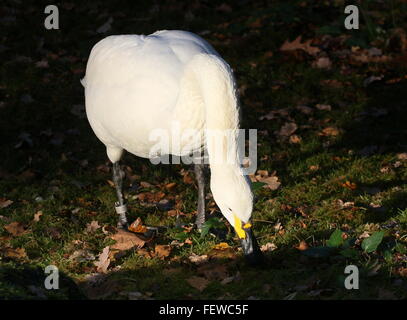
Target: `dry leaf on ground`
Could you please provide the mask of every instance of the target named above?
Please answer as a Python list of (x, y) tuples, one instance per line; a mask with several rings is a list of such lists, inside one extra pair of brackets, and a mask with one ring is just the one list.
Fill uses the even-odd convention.
[(13, 259), (23, 259), (27, 257), (26, 252), (24, 248), (16, 248), (16, 249), (7, 247), (9, 248), (2, 249), (4, 257), (10, 258)]
[(229, 244), (225, 242), (221, 242), (221, 243), (215, 245), (213, 248), (217, 250), (224, 250), (230, 248)]
[(70, 255), (68, 259), (72, 261), (80, 262), (91, 261), (95, 260), (95, 256), (88, 250), (82, 249), (74, 251), (71, 255)]
[(40, 218), (43, 214), (42, 211), (38, 211), (38, 212), (34, 214), (34, 216), (33, 221), (35, 222), (39, 222)]
[(197, 265), (204, 263), (208, 261), (208, 255), (196, 255), (194, 252), (192, 255), (188, 257), (189, 261)]
[(136, 234), (123, 230), (119, 229), (117, 233), (111, 236), (112, 240), (116, 240), (116, 243), (110, 246), (110, 250), (125, 251), (134, 248), (140, 248), (144, 246), (145, 242), (145, 241), (139, 238)]
[(319, 134), (319, 135), (326, 136), (335, 136), (339, 135), (340, 132), (338, 128), (334, 127), (327, 127), (323, 129)]
[(101, 228), (97, 221), (93, 221), (95, 220), (91, 221), (91, 223), (88, 223), (86, 228), (86, 232), (91, 233), (91, 232), (95, 232), (97, 229)]
[(291, 135), (289, 139), (289, 142), (293, 144), (297, 144), (301, 142), (302, 140), (303, 139), (299, 136), (295, 134), (293, 135)]
[(286, 40), (280, 48), (281, 51), (286, 51), (299, 50), (297, 49), (303, 50), (309, 54), (312, 55), (316, 55), (320, 50), (319, 48), (312, 46), (311, 45), (312, 40), (309, 40), (302, 43), (301, 40), (301, 35), (291, 42), (287, 40)]
[(224, 264), (212, 263), (208, 263), (201, 266), (197, 269), (197, 274), (202, 275), (209, 280), (218, 280), (220, 281), (224, 279), (229, 276), (227, 269), (227, 266)]
[(22, 224), (18, 222), (13, 222), (9, 224), (4, 226), (4, 227), (8, 232), (14, 236), (18, 236), (23, 234), (27, 232), (24, 228)]
[(296, 249), (300, 250), (301, 251), (307, 250), (308, 249), (308, 245), (305, 241), (301, 241), (299, 245), (295, 247), (297, 248)]
[(4, 198), (0, 198), (0, 209), (3, 208), (5, 208), (11, 205), (13, 202), (12, 200), (8, 200)]
[(318, 104), (315, 106), (318, 110), (331, 111), (332, 108), (331, 105), (325, 104)]
[(142, 221), (140, 217), (138, 217), (128, 228), (128, 230), (137, 233), (143, 233), (147, 232), (147, 227), (143, 225)]
[(163, 259), (169, 256), (171, 252), (171, 247), (168, 245), (156, 245), (155, 248), (155, 252), (156, 256)]
[(94, 264), (97, 268), (97, 272), (102, 273), (106, 273), (108, 268), (110, 264), (109, 253), (109, 246), (105, 247), (99, 257), (98, 261), (95, 261)]
[(279, 135), (284, 136), (289, 136), (293, 134), (298, 128), (297, 124), (293, 122), (288, 122), (283, 125), (278, 133)]
[(273, 251), (277, 249), (277, 246), (273, 243), (269, 243), (271, 242), (267, 243), (261, 246), (260, 249), (263, 252)]
[(327, 57), (320, 57), (315, 61), (314, 61), (312, 65), (317, 68), (322, 69), (330, 69), (332, 67), (332, 63), (330, 59)]
[(210, 282), (206, 279), (202, 277), (194, 276), (192, 276), (192, 277), (186, 280), (189, 284), (191, 286), (195, 288), (201, 292), (207, 287)]

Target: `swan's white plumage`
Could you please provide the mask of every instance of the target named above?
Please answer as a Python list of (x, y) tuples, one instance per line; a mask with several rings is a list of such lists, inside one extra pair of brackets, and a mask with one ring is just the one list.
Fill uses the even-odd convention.
[[(119, 160), (124, 149), (138, 156), (148, 157), (153, 143), (149, 138), (151, 131), (158, 128), (172, 132), (176, 123), (182, 130), (191, 129), (201, 130), (208, 129), (231, 130), (234, 136), (239, 125), (238, 116), (238, 106), (233, 74), (229, 66), (207, 42), (198, 36), (184, 31), (158, 31), (148, 36), (134, 35), (110, 36), (97, 43), (92, 49), (87, 66), (86, 75), (82, 82), (85, 88), (86, 106), (87, 117), (96, 135), (106, 146), (109, 159), (114, 163)], [(234, 225), (234, 213), (241, 221), (248, 222), (252, 211), (252, 196), (249, 184), (238, 164), (211, 164), (211, 189), (215, 200), (228, 220)], [(170, 153), (181, 155), (204, 147), (193, 139), (188, 138), (171, 140)], [(210, 160), (218, 147), (208, 139), (206, 143)], [(237, 157), (237, 143), (231, 143), (227, 147), (230, 152)]]

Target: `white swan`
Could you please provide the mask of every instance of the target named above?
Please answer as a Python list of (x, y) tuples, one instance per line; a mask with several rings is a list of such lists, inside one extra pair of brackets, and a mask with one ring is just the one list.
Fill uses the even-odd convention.
[[(93, 47), (87, 64), (86, 75), (82, 82), (85, 89), (86, 111), (89, 122), (97, 137), (105, 144), (108, 156), (113, 165), (113, 176), (118, 196), (116, 210), (119, 215), (119, 226), (127, 225), (126, 208), (121, 189), (122, 179), (119, 162), (124, 150), (141, 157), (149, 158), (155, 142), (151, 140), (151, 133), (155, 130), (163, 130), (172, 135), (166, 150), (158, 150), (158, 155), (167, 153), (182, 155), (206, 148), (209, 156), (211, 175), (210, 187), (215, 201), (242, 241), (243, 248), (250, 261), (258, 260), (260, 251), (251, 229), (250, 221), (253, 205), (253, 199), (249, 180), (243, 174), (238, 161), (226, 162), (215, 162), (215, 155), (227, 152), (236, 160), (238, 152), (236, 133), (239, 127), (239, 109), (232, 70), (209, 43), (193, 33), (182, 31), (168, 31), (164, 30), (148, 35), (130, 35), (110, 36), (100, 41)], [(198, 182), (199, 194), (197, 224), (201, 226), (205, 218), (202, 165), (195, 165)], [(204, 130), (211, 130), (215, 133), (210, 140), (208, 133), (204, 142), (188, 137), (179, 137), (174, 134), (175, 126), (182, 132), (192, 128), (199, 134), (204, 134)], [(226, 144), (218, 144), (226, 130), (230, 138)]]

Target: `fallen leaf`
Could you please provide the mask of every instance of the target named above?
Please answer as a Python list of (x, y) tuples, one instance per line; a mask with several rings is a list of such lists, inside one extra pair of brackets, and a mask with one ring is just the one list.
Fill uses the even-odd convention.
[(331, 105), (325, 104), (318, 104), (315, 106), (318, 110), (331, 111), (332, 107), (331, 109)]
[(4, 227), (8, 232), (14, 236), (19, 236), (27, 232), (24, 228), (22, 224), (18, 222), (13, 222), (9, 224), (4, 226)]
[(202, 264), (208, 261), (208, 255), (197, 255), (193, 253), (192, 255), (188, 257), (189, 261), (190, 261), (195, 264), (198, 265)]
[(303, 105), (298, 105), (300, 106), (295, 107), (303, 113), (308, 115), (312, 113), (313, 113), (314, 110), (310, 107)]
[(291, 135), (289, 139), (289, 142), (293, 144), (297, 144), (301, 142), (302, 140), (303, 139), (299, 136), (294, 134), (295, 135)]
[(147, 232), (147, 227), (143, 225), (143, 224), (140, 217), (138, 217), (128, 228), (128, 230), (137, 233), (143, 233)]
[(281, 52), (282, 51), (303, 50), (309, 54), (312, 55), (316, 55), (320, 50), (319, 48), (312, 46), (311, 45), (312, 40), (308, 40), (308, 41), (302, 43), (301, 40), (301, 35), (294, 40), (295, 41), (289, 42), (287, 39), (280, 48)]
[(332, 67), (332, 63), (330, 59), (327, 57), (321, 57), (314, 61), (313, 66), (320, 69), (330, 69)]
[(95, 260), (95, 256), (88, 250), (82, 249), (74, 251), (71, 255), (70, 255), (68, 259), (72, 261), (81, 262), (91, 261)]
[(295, 247), (297, 248), (296, 249), (300, 250), (301, 251), (307, 250), (308, 249), (308, 245), (305, 241), (301, 241), (299, 245)]
[(280, 187), (281, 183), (281, 182), (277, 181), (279, 180), (277, 176), (273, 176), (271, 177), (263, 178), (258, 181), (261, 182), (265, 183), (267, 184), (263, 186), (266, 188), (268, 188), (271, 190), (276, 190)]
[(43, 215), (42, 211), (38, 211), (38, 212), (34, 214), (34, 218), (33, 220), (34, 222), (38, 222), (40, 221), (40, 217)]
[(229, 244), (225, 242), (220, 242), (222, 243), (216, 244), (213, 248), (216, 250), (224, 250), (230, 248)]
[(407, 160), (407, 153), (399, 153), (398, 155), (397, 153), (397, 158), (400, 160)]
[(174, 182), (170, 183), (169, 183), (165, 185), (165, 188), (169, 191), (174, 191), (175, 188), (177, 184)]
[(342, 186), (351, 190), (353, 190), (357, 189), (357, 185), (356, 184), (349, 181), (345, 181), (347, 182), (341, 184)]
[(155, 251), (154, 251), (157, 256), (158, 257), (162, 259), (163, 259), (169, 256), (171, 252), (171, 246), (167, 245), (156, 245), (155, 247)]
[(277, 246), (273, 243), (269, 243), (271, 242), (267, 243), (261, 246), (260, 249), (262, 252), (266, 252), (273, 251), (277, 249)]
[(91, 233), (91, 232), (95, 232), (96, 230), (100, 228), (100, 226), (97, 221), (93, 221), (95, 220), (91, 221), (91, 223), (88, 223), (86, 228), (86, 232)]
[(107, 273), (107, 270), (110, 264), (109, 253), (109, 246), (105, 247), (99, 257), (98, 261), (95, 261), (94, 264), (97, 268), (97, 272), (102, 273)]
[(110, 249), (113, 250), (125, 251), (134, 248), (141, 248), (145, 245), (145, 241), (139, 238), (136, 234), (120, 229), (119, 229), (117, 233), (111, 236), (112, 240), (116, 240), (116, 243), (110, 246)]
[(204, 277), (192, 276), (192, 277), (186, 280), (189, 284), (191, 286), (195, 288), (201, 292), (207, 287), (210, 282), (206, 279)]
[(334, 127), (327, 127), (323, 129), (319, 134), (319, 135), (326, 136), (335, 136), (339, 135), (340, 132), (338, 128)]
[(143, 181), (141, 181), (140, 184), (141, 187), (145, 188), (149, 188), (153, 187), (153, 185), (147, 182)]
[(284, 136), (289, 136), (293, 134), (298, 128), (297, 124), (293, 122), (288, 122), (283, 125), (278, 133), (279, 135)]
[(22, 259), (27, 258), (26, 252), (24, 248), (15, 248), (17, 249), (10, 248), (7, 248), (3, 249), (3, 255), (8, 258), (15, 259)]
[(197, 272), (199, 275), (203, 275), (206, 279), (211, 280), (217, 280), (219, 281), (229, 276), (227, 269), (227, 267), (225, 264), (213, 263), (206, 263), (208, 264), (204, 264), (199, 267), (198, 266)]
[(0, 198), (0, 209), (5, 208), (11, 205), (13, 202), (12, 200), (8, 200), (4, 198)]

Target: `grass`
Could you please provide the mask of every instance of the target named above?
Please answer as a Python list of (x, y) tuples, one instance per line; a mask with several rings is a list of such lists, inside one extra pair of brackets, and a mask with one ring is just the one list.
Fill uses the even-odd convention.
[[(109, 4), (96, 2), (60, 4), (60, 30), (43, 29), (44, 8), (33, 1), (24, 1), (24, 5), (6, 1), (0, 9), (8, 19), (2, 19), (0, 55), (2, 59), (0, 90), (0, 124), (2, 157), (0, 164), (0, 198), (13, 200), (12, 204), (0, 210), (0, 297), (6, 299), (128, 299), (128, 292), (141, 292), (144, 298), (165, 299), (290, 299), (406, 299), (407, 161), (398, 159), (398, 154), (407, 151), (407, 117), (405, 95), (406, 54), (394, 42), (393, 28), (405, 28), (405, 3), (392, 3), (391, 10), (382, 2), (369, 1), (369, 30), (375, 22), (382, 31), (374, 38), (361, 20), (361, 31), (346, 31), (341, 25), (344, 1), (327, 4), (308, 1), (273, 1), (268, 4), (230, 1), (198, 2), (186, 5), (171, 1), (149, 3), (120, 1)], [(254, 229), (261, 245), (272, 243), (278, 248), (266, 254), (270, 261), (263, 269), (252, 269), (244, 263), (233, 232), (223, 232), (220, 237), (202, 236), (195, 230), (189, 234), (192, 243), (173, 249), (168, 259), (148, 258), (134, 251), (111, 263), (109, 273), (92, 282), (86, 277), (95, 272), (93, 261), (76, 262), (68, 259), (75, 250), (84, 249), (96, 256), (113, 241), (99, 229), (92, 233), (84, 232), (88, 223), (95, 220), (102, 226), (116, 226), (114, 209), (115, 191), (106, 181), (112, 178), (105, 168), (107, 161), (104, 148), (94, 135), (86, 119), (73, 106), (85, 104), (80, 82), (91, 47), (105, 35), (126, 33), (148, 34), (159, 29), (183, 29), (204, 34), (234, 69), (242, 94), (243, 128), (258, 128), (258, 169), (275, 171), (282, 186), (276, 190), (261, 188), (255, 190)], [(143, 205), (134, 197), (141, 192), (161, 191), (163, 185), (172, 182), (178, 183), (174, 190), (165, 194), (178, 201), (184, 223), (193, 223), (197, 200), (196, 186), (184, 182), (180, 169), (192, 170), (186, 165), (154, 166), (147, 160), (126, 155), (122, 161), (141, 177), (135, 182), (148, 181), (152, 187), (130, 188), (129, 179), (124, 183), (132, 221), (139, 217), (147, 224), (171, 227), (156, 239), (158, 243), (169, 244), (177, 237), (176, 218), (156, 208)], [(348, 239), (358, 239), (365, 232), (384, 231), (384, 238), (379, 247), (371, 253), (364, 252), (359, 241), (354, 245), (351, 259), (335, 248), (327, 256), (316, 258), (296, 248), (303, 241), (311, 248), (325, 247), (335, 229), (341, 229)], [(237, 276), (231, 283), (221, 284), (222, 277), (210, 276), (208, 285), (201, 291), (191, 287), (187, 280), (196, 275), (202, 276), (202, 269), (187, 261), (191, 254), (212, 254), (214, 245), (226, 241), (232, 248), (231, 258), (224, 253), (213, 256), (208, 265), (211, 271), (223, 269), (223, 274)], [(278, 51), (283, 42), (299, 35), (323, 47), (333, 64), (329, 70), (312, 67), (313, 57), (300, 50), (292, 52)], [(354, 63), (351, 55), (341, 59), (339, 50), (352, 50), (348, 43), (380, 47), (385, 55), (393, 58), (390, 62)], [(289, 118), (281, 116), (271, 120), (259, 120), (260, 115), (287, 107), (290, 121), (297, 123), (301, 143), (290, 143), (276, 134)], [(58, 266), (61, 274), (60, 290), (43, 290), (44, 267), (51, 264)], [(344, 268), (350, 264), (358, 265), (360, 272), (360, 290), (344, 289)], [(12, 237), (4, 227), (12, 222), (20, 222), (28, 232)], [(115, 18), (111, 29), (104, 35), (94, 32), (111, 17)], [(24, 248), (26, 256), (18, 259), (7, 254), (7, 248)], [(340, 128), (338, 135), (318, 135), (326, 127)], [(365, 87), (362, 82), (372, 75), (384, 78)], [(314, 108), (309, 116), (295, 108), (300, 104)], [(316, 109), (315, 104), (330, 104), (331, 111)], [(42, 68), (35, 64), (44, 59), (49, 67)], [(33, 222), (34, 214), (43, 211), (39, 221)], [(326, 85), (326, 80), (339, 82), (340, 86)], [(338, 201), (353, 203), (342, 207)], [(221, 219), (224, 231), (229, 227)]]

